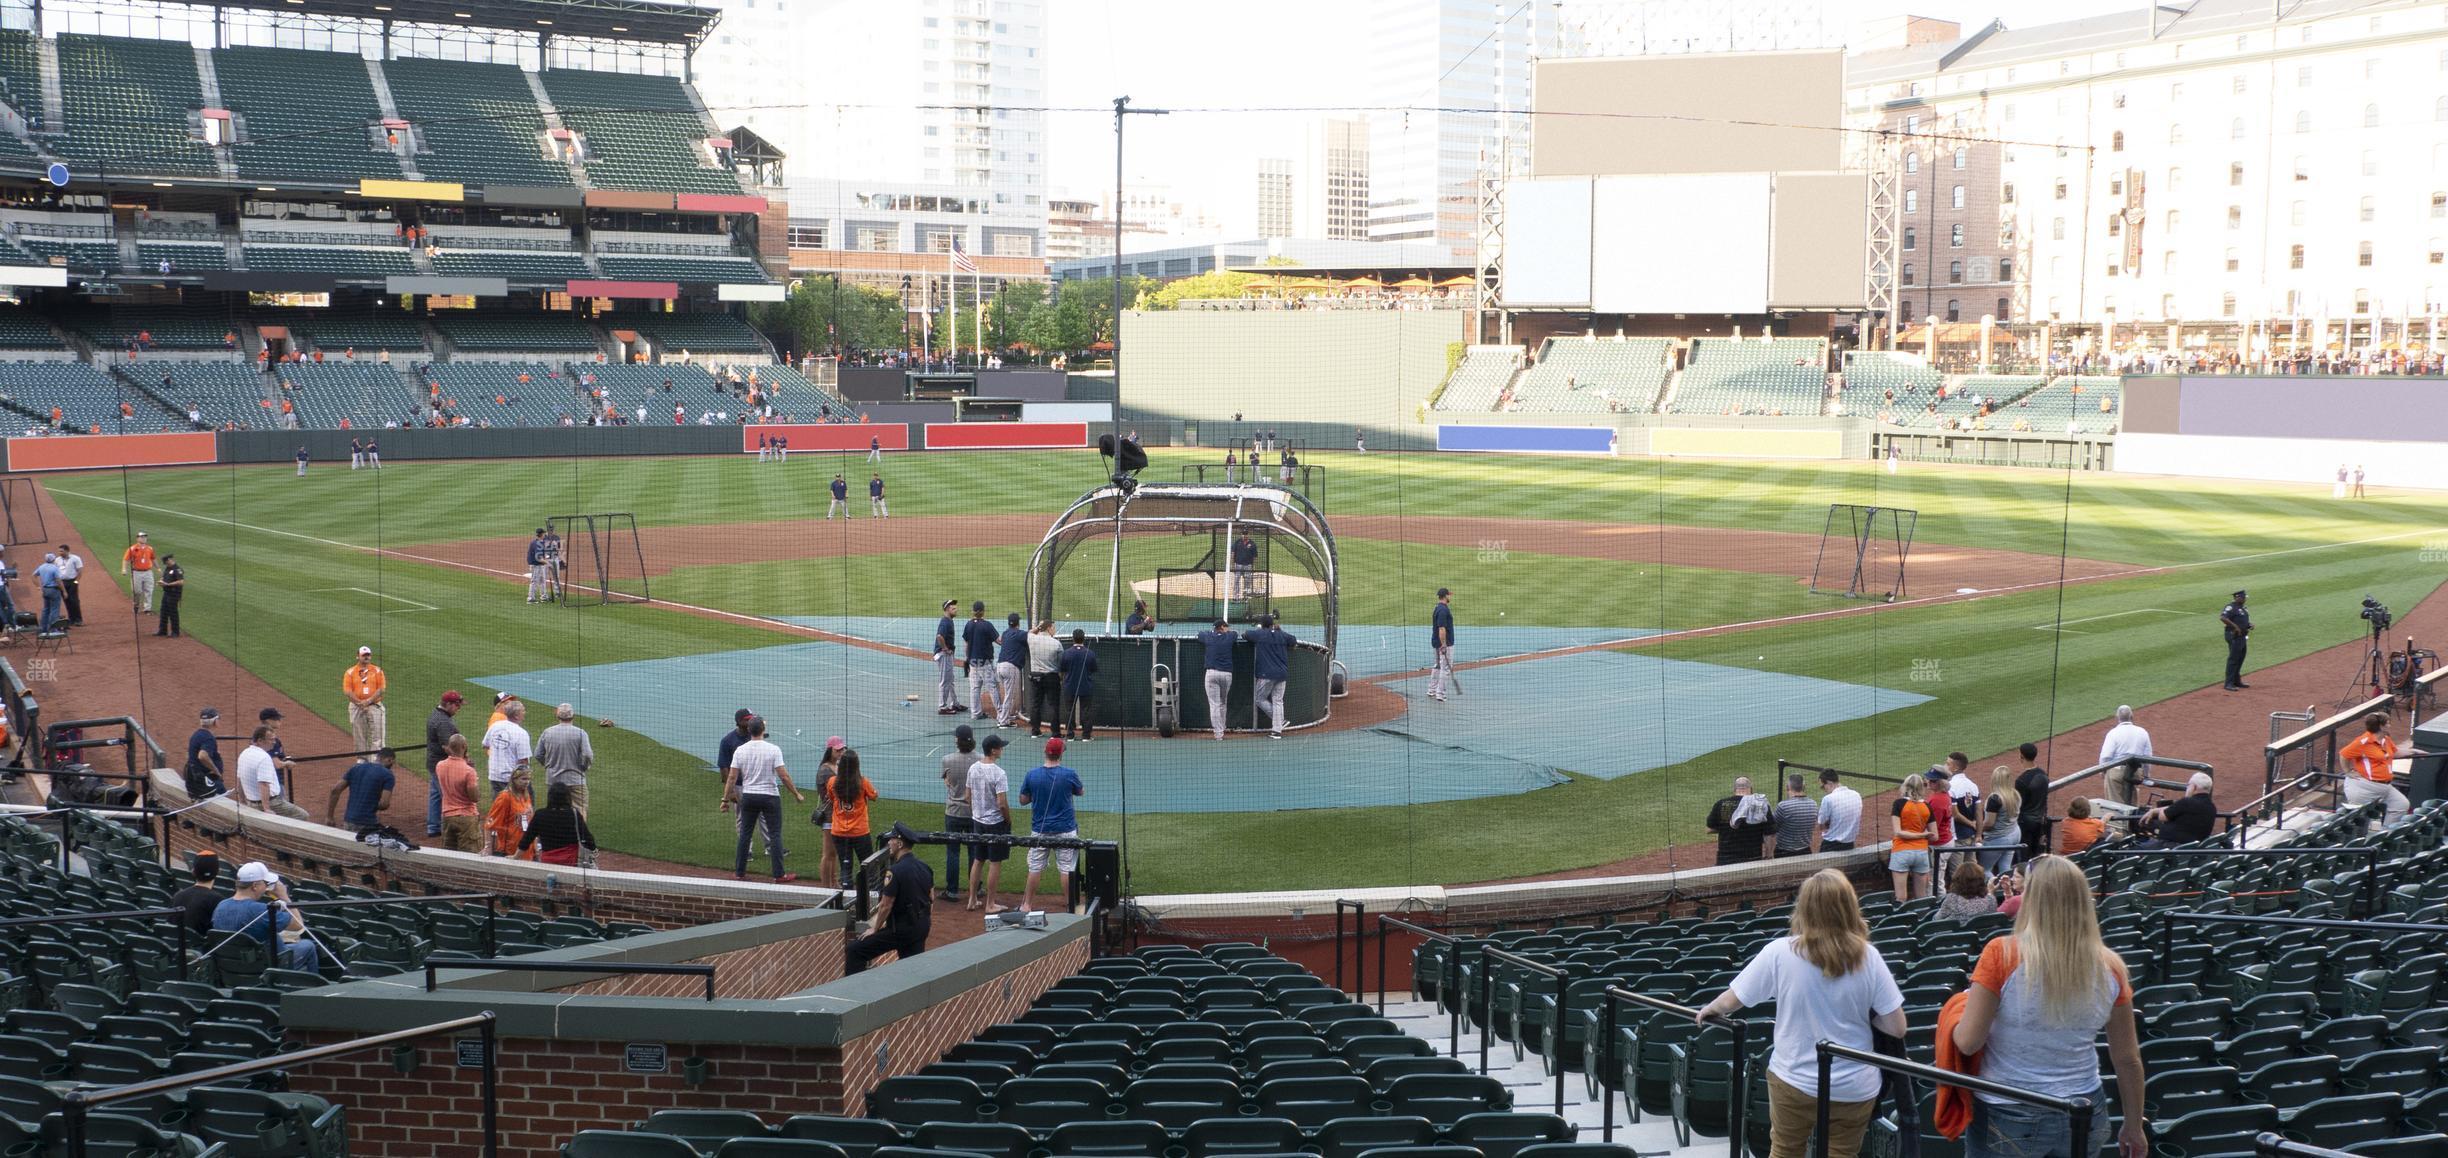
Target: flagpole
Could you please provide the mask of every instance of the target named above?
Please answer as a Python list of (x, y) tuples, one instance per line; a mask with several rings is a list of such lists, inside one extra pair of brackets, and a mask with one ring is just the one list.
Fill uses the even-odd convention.
[(953, 240), (952, 251), (947, 253), (948, 301), (948, 318), (947, 341), (948, 357), (953, 369), (958, 369), (957, 339), (957, 301), (958, 241), (957, 237)]

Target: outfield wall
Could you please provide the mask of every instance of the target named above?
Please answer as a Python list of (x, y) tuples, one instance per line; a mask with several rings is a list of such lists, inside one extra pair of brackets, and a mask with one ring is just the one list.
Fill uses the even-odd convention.
[(2378, 377), (2240, 376), (2157, 376), (2126, 379), (2124, 426), (2117, 443), (2117, 469), (2137, 473), (2315, 483), (2333, 482), (2340, 468), (2363, 467), (2372, 486), (2448, 488), (2448, 407), (2441, 404), (2444, 383), (2437, 379)]
[(1195, 420), (1227, 420), (1235, 413), (1274, 423), (1321, 422), (1408, 425), (1416, 421), (1422, 403), (1445, 382), (1449, 345), (1466, 340), (1470, 313), (1460, 310), (1287, 310), (1279, 311), (1125, 311), (1122, 321), (1121, 401), (1131, 414)]

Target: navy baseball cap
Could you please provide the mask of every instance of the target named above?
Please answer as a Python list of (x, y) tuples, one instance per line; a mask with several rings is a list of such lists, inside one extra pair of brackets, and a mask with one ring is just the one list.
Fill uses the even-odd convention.
[(990, 754), (1003, 748), (1007, 745), (1007, 741), (999, 734), (993, 734), (986, 737), (981, 743), (981, 749)]
[(740, 723), (746, 721), (754, 716), (752, 710), (743, 707), (737, 710), (734, 715), (735, 723)]
[(953, 734), (957, 740), (970, 740), (974, 738), (974, 732), (969, 724), (961, 724), (956, 727)]
[(1020, 614), (1016, 612), (1007, 613), (1007, 624), (1016, 627), (1020, 624), (1021, 620)]
[(1445, 598), (1450, 596), (1450, 589), (1441, 587), (1436, 592), (1437, 598)]

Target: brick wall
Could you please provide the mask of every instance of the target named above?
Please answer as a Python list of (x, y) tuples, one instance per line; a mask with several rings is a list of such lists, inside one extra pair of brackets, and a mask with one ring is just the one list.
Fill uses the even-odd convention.
[[(506, 1037), (500, 1041), (499, 1117), (502, 1158), (556, 1158), (559, 1146), (580, 1129), (627, 1129), (659, 1109), (746, 1109), (773, 1123), (800, 1113), (858, 1113), (875, 1081), (917, 1070), (984, 1026), (1015, 1017), (1056, 980), (1086, 963), (1087, 943), (1080, 939), (1025, 967), (920, 1010), (839, 1047), (667, 1042), (670, 1073), (639, 1075), (624, 1071), (624, 1042)], [(385, 1050), (315, 1063), (290, 1071), (291, 1089), (331, 1099), (347, 1107), (352, 1153), (360, 1158), (447, 1158), (481, 1153), (479, 1071), (456, 1069), (448, 1043), (438, 1039), (420, 1046), (418, 1070), (402, 1077)], [(305, 1045), (324, 1045), (359, 1035), (333, 1030), (299, 1030), (291, 1034)], [(691, 1088), (684, 1079), (683, 1060), (695, 1056), (707, 1059), (704, 1085)], [(777, 950), (826, 939), (817, 936), (765, 947)]]
[[(695, 958), (690, 963), (713, 964), (718, 999), (772, 1000), (837, 979), (841, 974), (844, 945), (843, 933), (833, 931)], [(571, 994), (693, 998), (704, 994), (704, 977), (672, 974), (621, 975), (559, 988), (553, 991)]]
[[(242, 814), (209, 805), (172, 822), (168, 840), (174, 863), (183, 864), (187, 854), (206, 848), (217, 850), (226, 863), (260, 859), (282, 874), (333, 885), (351, 885), (410, 894), (458, 892), (494, 893), (515, 899), (516, 907), (548, 914), (580, 913), (602, 921), (635, 921), (661, 929), (678, 928), (811, 907), (830, 895), (819, 891), (721, 881), (582, 872), (574, 867), (556, 869), (433, 850), (383, 853), (330, 828)], [(185, 803), (184, 797), (157, 777), (156, 788), (169, 808)]]

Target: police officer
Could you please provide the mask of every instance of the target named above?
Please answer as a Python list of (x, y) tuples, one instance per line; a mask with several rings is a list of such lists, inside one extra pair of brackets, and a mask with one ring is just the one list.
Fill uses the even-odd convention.
[(2241, 690), (2251, 686), (2243, 682), (2241, 674), (2247, 651), (2247, 639), (2253, 627), (2246, 607), (2247, 591), (2238, 590), (2233, 593), (2232, 601), (2223, 608), (2219, 615), (2228, 650), (2223, 687), (2227, 690)]
[(886, 835), (885, 848), (891, 860), (876, 912), (866, 935), (850, 945), (845, 954), (844, 975), (861, 973), (878, 957), (890, 951), (903, 960), (923, 952), (930, 933), (934, 881), (931, 869), (914, 852), (916, 834), (904, 823), (896, 822)]

